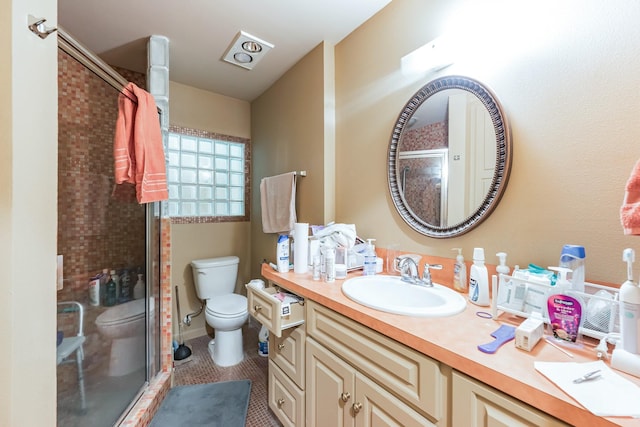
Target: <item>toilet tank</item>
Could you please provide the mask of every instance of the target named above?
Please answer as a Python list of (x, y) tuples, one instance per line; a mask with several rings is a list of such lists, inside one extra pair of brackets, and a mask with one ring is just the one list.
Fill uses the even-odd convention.
[(236, 255), (223, 257), (194, 260), (191, 263), (194, 283), (198, 297), (202, 300), (206, 300), (212, 297), (234, 293), (236, 283), (239, 259)]

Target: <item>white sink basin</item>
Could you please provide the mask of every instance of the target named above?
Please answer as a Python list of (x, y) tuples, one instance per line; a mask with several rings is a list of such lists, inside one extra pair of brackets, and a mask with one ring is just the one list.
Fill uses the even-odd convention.
[(349, 298), (362, 305), (385, 312), (409, 316), (426, 317), (443, 317), (455, 315), (463, 311), (466, 306), (466, 300), (462, 295), (451, 289), (438, 284), (428, 287), (416, 285), (405, 282), (398, 276), (375, 275), (351, 278), (345, 281), (342, 286), (343, 293)]

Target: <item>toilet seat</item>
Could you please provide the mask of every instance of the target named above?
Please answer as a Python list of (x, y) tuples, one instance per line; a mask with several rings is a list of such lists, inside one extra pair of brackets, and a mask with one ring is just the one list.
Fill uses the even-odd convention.
[(213, 316), (221, 318), (226, 318), (235, 317), (243, 315), (247, 312), (247, 300), (245, 296), (234, 294), (230, 294), (226, 295), (220, 296), (207, 300), (206, 305), (206, 313)]
[(116, 325), (133, 321), (143, 319), (145, 315), (145, 299), (139, 299), (111, 307), (106, 310), (96, 318), (96, 325), (107, 326)]

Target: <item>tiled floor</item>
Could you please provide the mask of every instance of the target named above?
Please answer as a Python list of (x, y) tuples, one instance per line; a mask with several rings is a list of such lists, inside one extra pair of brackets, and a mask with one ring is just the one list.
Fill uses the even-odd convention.
[(215, 365), (209, 355), (208, 348), (210, 337), (202, 336), (184, 343), (192, 349), (192, 355), (183, 361), (176, 362), (173, 386), (195, 384), (243, 379), (248, 379), (252, 381), (246, 427), (281, 427), (282, 425), (268, 407), (268, 358), (257, 355), (259, 328), (251, 324), (246, 324), (243, 328), (243, 335), (245, 354), (245, 359), (240, 364), (230, 367), (223, 368)]

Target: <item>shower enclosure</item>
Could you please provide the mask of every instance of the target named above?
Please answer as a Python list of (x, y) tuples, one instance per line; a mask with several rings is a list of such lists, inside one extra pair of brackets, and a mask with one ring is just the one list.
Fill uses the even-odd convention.
[[(58, 164), (58, 253), (63, 256), (63, 287), (58, 292), (58, 302), (76, 302), (81, 304), (58, 305), (58, 332), (64, 337), (77, 335), (77, 319), (81, 315), (84, 340), (79, 365), (70, 357), (72, 363), (59, 363), (57, 370), (58, 410), (58, 426), (112, 426), (124, 417), (161, 366), (160, 352), (160, 235), (161, 203), (140, 205), (135, 201), (124, 201), (113, 197), (113, 137), (118, 110), (118, 95), (128, 80), (145, 87), (145, 75), (119, 69), (120, 75), (105, 65), (66, 33), (60, 29), (58, 59), (59, 113)], [(144, 306), (144, 318), (133, 333), (138, 342), (144, 343), (135, 354), (139, 368), (121, 375), (114, 375), (109, 370), (112, 339), (99, 329), (95, 321), (101, 316), (111, 322), (123, 316), (110, 314), (119, 306), (133, 299), (133, 287), (142, 278), (142, 294), (136, 293)], [(107, 301), (104, 285), (90, 297), (90, 284), (103, 270), (114, 271), (120, 280), (120, 292), (115, 301)], [(124, 292), (128, 280), (129, 293)]]

